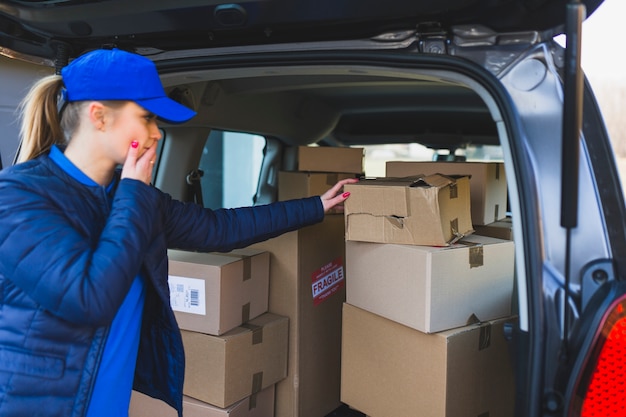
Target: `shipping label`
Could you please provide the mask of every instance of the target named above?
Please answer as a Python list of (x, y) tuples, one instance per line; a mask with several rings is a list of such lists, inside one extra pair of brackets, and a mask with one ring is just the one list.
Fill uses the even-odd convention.
[(312, 274), (312, 294), (314, 305), (318, 305), (340, 289), (345, 285), (344, 270), (342, 262), (342, 258), (337, 258), (319, 269)]
[(172, 309), (176, 311), (201, 315), (206, 315), (205, 288), (205, 281), (201, 279), (197, 279), (177, 276), (169, 275), (168, 280), (170, 292), (170, 301)]

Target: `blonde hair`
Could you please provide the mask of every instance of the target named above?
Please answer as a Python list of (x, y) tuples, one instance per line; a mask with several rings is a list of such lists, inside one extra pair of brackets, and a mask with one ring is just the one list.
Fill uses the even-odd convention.
[(51, 75), (41, 79), (35, 83), (20, 104), (18, 108), (21, 114), (20, 141), (20, 148), (16, 162), (24, 162), (35, 158), (49, 151), (54, 144), (65, 144), (79, 124), (79, 115), (83, 102), (68, 103), (59, 117), (58, 100), (63, 84), (62, 77), (58, 75)]

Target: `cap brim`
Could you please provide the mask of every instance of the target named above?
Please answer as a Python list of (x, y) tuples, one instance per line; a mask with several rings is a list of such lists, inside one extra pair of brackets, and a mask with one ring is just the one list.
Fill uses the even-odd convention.
[(136, 102), (147, 110), (155, 114), (160, 119), (168, 123), (176, 124), (179, 123), (183, 123), (189, 120), (195, 116), (196, 112), (185, 106), (167, 97), (161, 97), (161, 98), (138, 100)]

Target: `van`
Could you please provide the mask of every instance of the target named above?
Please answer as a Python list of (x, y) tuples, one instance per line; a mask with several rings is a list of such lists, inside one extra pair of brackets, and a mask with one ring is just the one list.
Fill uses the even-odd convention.
[[(163, 133), (152, 183), (175, 198), (213, 208), (258, 205), (320, 191), (311, 184), (327, 184), (341, 175), (362, 177), (363, 182), (439, 174), (453, 184), (461, 176), (470, 180), (471, 228), (423, 251), (420, 242), (350, 240), (348, 216), (356, 210), (347, 200), (344, 212), (332, 214), (320, 242), (310, 230), (256, 247), (271, 252), (269, 310), (290, 317), (290, 359), (285, 378), (275, 384), (274, 414), (281, 417), (370, 416), (463, 416), (453, 401), (465, 401), (475, 415), (533, 417), (619, 415), (623, 401), (623, 329), (626, 303), (626, 207), (612, 148), (599, 107), (580, 67), (580, 24), (601, 4), (601, 0), (566, 1), (368, 1), (254, 0), (238, 2), (178, 0), (153, 2), (0, 0), (0, 69), (10, 106), (16, 106), (32, 80), (57, 71), (88, 49), (117, 47), (144, 55), (155, 63), (170, 97), (196, 110), (197, 116), (184, 125), (160, 124)], [(404, 316), (423, 299), (397, 300), (415, 283), (386, 265), (392, 259), (435, 258), (453, 247), (465, 251), (468, 266), (481, 259), (510, 269), (502, 274), (511, 286), (500, 292), (506, 303), (453, 322), (445, 309), (431, 310), (433, 319), (414, 324)], [(11, 110), (0, 117), (2, 166), (11, 165), (19, 145), (14, 115)], [(440, 291), (448, 308), (480, 299), (471, 312), (490, 304), (499, 280), (494, 278), (484, 290), (445, 301), (457, 288), (453, 282)], [(382, 247), (390, 244), (363, 273), (379, 268), (379, 279), (357, 289), (359, 255)], [(462, 243), (473, 235), (495, 240), (509, 254), (489, 261), (487, 243)], [(497, 347), (481, 380), (465, 365), (483, 363), (478, 348)], [(332, 168), (314, 164), (304, 169), (302, 149), (332, 150), (321, 159)], [(335, 287), (325, 299), (311, 296), (311, 278), (324, 276), (325, 268), (335, 271), (330, 280), (317, 282), (316, 297)], [(345, 150), (356, 150), (362, 169), (348, 168)], [(291, 275), (298, 278), (289, 301), (283, 291)], [(440, 282), (433, 279), (412, 294), (422, 296)], [(400, 285), (394, 290), (374, 286), (395, 281)], [(420, 254), (400, 256), (408, 245)], [(463, 273), (460, 267), (448, 271), (444, 278)], [(554, 38), (564, 33), (568, 41), (564, 47)], [(476, 394), (487, 398), (474, 408)], [(401, 215), (384, 213), (397, 224)], [(391, 299), (376, 298), (388, 290)], [(305, 256), (315, 250), (319, 258)]]

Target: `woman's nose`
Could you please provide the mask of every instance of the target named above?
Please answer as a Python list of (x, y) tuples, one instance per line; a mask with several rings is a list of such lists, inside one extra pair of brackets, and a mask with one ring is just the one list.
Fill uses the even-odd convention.
[(156, 121), (154, 121), (151, 125), (151, 127), (150, 136), (156, 140), (160, 140), (162, 137), (163, 136), (161, 130), (158, 125)]

